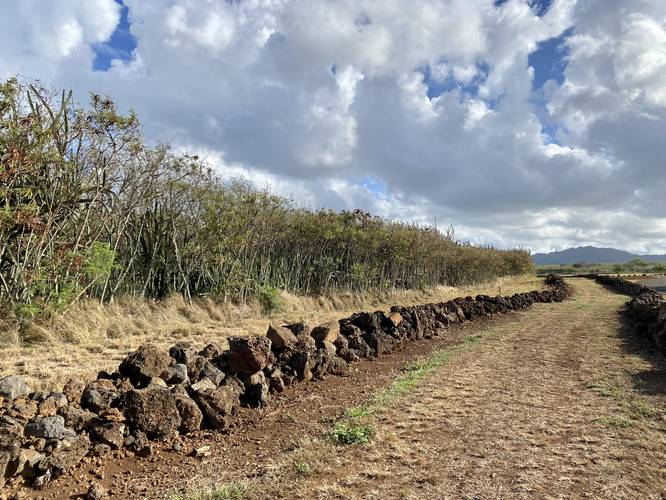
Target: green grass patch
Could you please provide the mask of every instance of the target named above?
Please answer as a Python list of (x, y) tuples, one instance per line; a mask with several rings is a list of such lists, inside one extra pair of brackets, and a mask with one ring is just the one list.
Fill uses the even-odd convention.
[(306, 462), (300, 461), (294, 463), (294, 468), (299, 475), (304, 476), (308, 475), (310, 474), (312, 470), (310, 465)]
[(663, 412), (661, 409), (657, 408), (642, 400), (637, 399), (629, 402), (629, 412), (633, 418), (640, 419), (653, 419), (657, 418), (661, 416)]
[(624, 399), (624, 392), (625, 392), (620, 383), (615, 377), (611, 378), (607, 378), (595, 380), (587, 384), (586, 387), (593, 390), (602, 396), (611, 398), (617, 401)]
[(364, 444), (374, 437), (376, 431), (373, 426), (358, 424), (351, 421), (342, 420), (334, 425), (329, 434), (330, 439), (336, 444), (343, 445)]
[(240, 482), (221, 485), (209, 490), (204, 490), (191, 492), (183, 496), (175, 496), (171, 497), (171, 500), (244, 500), (250, 492), (248, 484)]
[(606, 416), (604, 417), (600, 417), (593, 420), (594, 423), (611, 427), (624, 428), (633, 427), (633, 422), (626, 418), (619, 416)]
[(353, 419), (371, 416), (379, 411), (391, 406), (397, 398), (412, 391), (424, 378), (451, 360), (454, 356), (470, 350), (482, 339), (494, 335), (495, 331), (490, 331), (480, 334), (466, 337), (461, 344), (449, 349), (436, 351), (428, 358), (407, 364), (402, 370), (403, 374), (397, 378), (389, 387), (376, 394), (370, 403), (365, 405), (351, 408), (346, 411), (346, 417)]

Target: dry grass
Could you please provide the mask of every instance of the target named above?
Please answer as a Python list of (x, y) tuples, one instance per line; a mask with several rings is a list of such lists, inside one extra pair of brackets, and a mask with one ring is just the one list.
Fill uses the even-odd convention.
[(499, 293), (508, 294), (532, 290), (541, 287), (541, 278), (527, 276), (519, 278), (504, 278), (495, 282), (468, 288), (440, 287), (429, 292), (403, 291), (385, 296), (342, 294), (332, 297), (301, 297), (285, 294), (280, 298), (284, 308), (268, 317), (263, 315), (258, 304), (239, 306), (217, 303), (207, 298), (188, 305), (179, 295), (160, 302), (131, 299), (120, 299), (113, 303), (101, 305), (92, 301), (85, 301), (73, 307), (66, 313), (47, 322), (36, 323), (22, 329), (0, 325), (0, 374), (16, 373), (25, 377), (34, 388), (59, 388), (70, 377), (92, 378), (100, 369), (113, 370), (126, 353), (149, 341), (165, 348), (182, 339), (201, 346), (209, 342), (224, 343), (225, 339), (232, 335), (264, 334), (269, 321), (282, 322), (306, 321), (312, 324), (343, 317), (362, 309), (387, 309), (394, 304), (407, 305), (448, 300), (457, 296), (481, 293), (494, 295)]
[[(399, 391), (384, 404), (375, 404), (372, 412), (355, 411), (345, 419), (373, 427), (377, 435), (366, 445), (339, 446), (324, 438), (306, 439), (265, 467), (264, 475), (253, 479), (244, 496), (250, 498), (526, 498), (585, 497), (602, 498), (660, 498), (666, 488), (666, 412), (663, 358), (646, 356), (636, 343), (623, 335), (616, 311), (627, 298), (611, 293), (589, 280), (575, 280), (576, 297), (567, 303), (538, 305), (484, 333), (471, 347), (447, 354), (439, 353), (420, 365), (428, 370), (406, 391)], [(409, 372), (396, 382), (410, 380)], [(437, 355), (442, 362), (432, 364)]]

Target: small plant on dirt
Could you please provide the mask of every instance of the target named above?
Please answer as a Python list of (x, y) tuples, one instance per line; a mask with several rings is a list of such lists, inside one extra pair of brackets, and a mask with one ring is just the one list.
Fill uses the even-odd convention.
[(306, 462), (300, 461), (294, 463), (294, 467), (297, 473), (302, 476), (305, 476), (310, 474), (312, 470), (310, 465)]
[(366, 444), (375, 434), (375, 430), (372, 426), (356, 424), (346, 421), (342, 421), (337, 423), (331, 431), (329, 435), (332, 441), (336, 444), (344, 445), (359, 444)]
[(263, 286), (258, 293), (257, 298), (262, 308), (262, 312), (267, 315), (269, 315), (280, 310), (284, 306), (280, 297), (280, 291), (278, 288), (269, 286)]
[(374, 409), (368, 406), (358, 406), (351, 408), (347, 409), (345, 413), (347, 417), (354, 419), (355, 418), (359, 418), (368, 417), (376, 411)]
[(178, 496), (172, 497), (172, 500), (243, 500), (248, 495), (249, 489), (247, 485), (243, 483), (229, 483), (210, 490), (193, 492), (183, 496)]

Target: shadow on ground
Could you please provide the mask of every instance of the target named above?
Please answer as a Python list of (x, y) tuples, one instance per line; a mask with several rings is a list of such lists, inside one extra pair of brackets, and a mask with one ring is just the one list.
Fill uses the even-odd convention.
[(622, 308), (618, 313), (621, 325), (618, 334), (622, 341), (621, 347), (626, 352), (633, 355), (639, 355), (651, 365), (650, 369), (644, 370), (631, 374), (631, 378), (635, 390), (643, 394), (650, 395), (666, 395), (666, 356), (660, 352), (654, 343), (651, 338), (638, 332), (633, 324), (624, 314)]

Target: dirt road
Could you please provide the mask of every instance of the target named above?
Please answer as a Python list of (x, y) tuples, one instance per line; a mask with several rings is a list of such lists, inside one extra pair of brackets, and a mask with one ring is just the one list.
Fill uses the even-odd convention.
[[(42, 492), (49, 497), (81, 490), (94, 474), (119, 498), (331, 498), (666, 498), (666, 362), (621, 325), (617, 311), (628, 298), (606, 290), (590, 280), (570, 280), (577, 290), (573, 299), (559, 304), (538, 304), (529, 310), (454, 331), (435, 341), (416, 343), (380, 362), (362, 362), (349, 380), (331, 377), (325, 382), (299, 388), (265, 414), (248, 417), (247, 423), (227, 436), (202, 436), (195, 444), (211, 443), (212, 455), (202, 460), (164, 452), (149, 460), (119, 459), (87, 471), (85, 467)], [(420, 382), (390, 398), (378, 399), (370, 416), (362, 411), (350, 421), (343, 411), (368, 401), (395, 378), (407, 376), (400, 369), (419, 356), (431, 369)], [(377, 431), (370, 443), (344, 446), (334, 444), (325, 436), (337, 419)], [(470, 334), (476, 340), (456, 348)], [(427, 360), (438, 359), (436, 366)]]
[[(586, 280), (573, 280), (577, 291), (573, 300), (564, 303), (540, 305), (488, 330), (475, 348), (458, 355), (433, 373), (416, 390), (370, 420), (378, 432), (374, 442), (366, 446), (328, 447), (309, 475), (290, 484), (291, 478), (273, 483), (265, 481), (253, 491), (259, 497), (277, 494), (285, 496), (359, 498), (518, 498), (522, 497), (665, 498), (666, 492), (666, 372), (663, 356), (650, 353), (651, 349), (624, 330), (616, 311), (626, 299)], [(313, 444), (311, 452), (323, 444)]]

